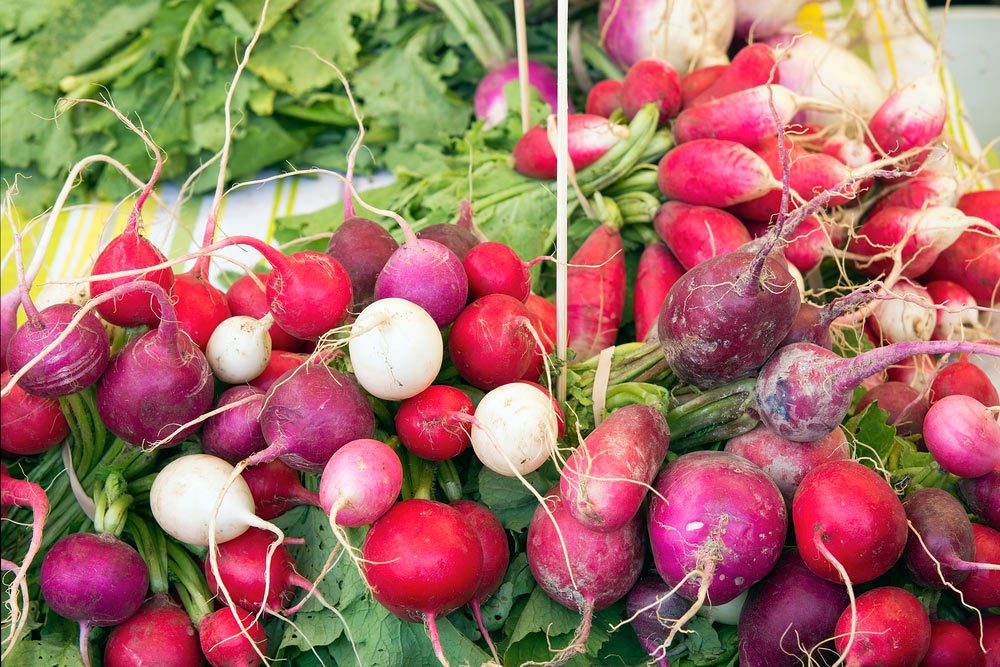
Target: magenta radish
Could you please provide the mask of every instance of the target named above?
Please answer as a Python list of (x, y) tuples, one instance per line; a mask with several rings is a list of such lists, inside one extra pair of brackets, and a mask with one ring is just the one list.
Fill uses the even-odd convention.
[(452, 323), (465, 306), (468, 294), (468, 280), (460, 260), (455, 253), (436, 241), (418, 239), (409, 227), (404, 226), (406, 240), (390, 257), (376, 280), (374, 296), (376, 300), (394, 297), (409, 300), (428, 312), (440, 328)]
[(538, 469), (557, 449), (558, 421), (552, 398), (539, 388), (525, 382), (513, 382), (492, 390), (483, 397), (476, 408), (470, 439), (477, 458), (487, 467), (499, 474), (513, 477), (525, 475)]
[(104, 667), (134, 667), (144, 665), (157, 665), (163, 667), (189, 667), (203, 664), (203, 657), (197, 632), (184, 609), (175, 603), (166, 594), (157, 594), (140, 607), (138, 611), (127, 620), (113, 629), (109, 635), (104, 651)]
[[(498, 124), (507, 116), (508, 108), (504, 88), (507, 83), (518, 79), (518, 63), (514, 61), (495, 68), (489, 67), (490, 71), (477, 84), (474, 96), (474, 109), (476, 118), (484, 121), (484, 127), (489, 128)], [(542, 100), (552, 108), (556, 109), (556, 100), (557, 80), (555, 72), (547, 66), (537, 61), (529, 60), (527, 64), (528, 84), (537, 90)], [(570, 101), (570, 113), (573, 105)]]
[[(890, 156), (897, 156), (908, 151), (927, 146), (939, 138), (944, 127), (947, 111), (947, 101), (944, 90), (936, 73), (930, 73), (911, 82), (887, 98), (868, 122), (868, 128), (876, 149)], [(911, 168), (919, 165), (926, 157), (926, 151), (919, 156), (907, 161)]]
[(980, 327), (978, 305), (970, 292), (960, 285), (951, 281), (940, 280), (925, 283), (925, 288), (936, 307), (936, 322), (933, 334), (934, 340), (964, 339), (979, 333)]
[(352, 311), (359, 311), (367, 306), (373, 301), (376, 280), (379, 274), (399, 245), (388, 231), (376, 222), (365, 218), (354, 216), (345, 220), (332, 235), (327, 246), (326, 253), (338, 261), (345, 269), (350, 277), (353, 299), (351, 305)]
[(928, 400), (923, 394), (912, 387), (900, 382), (886, 382), (870, 389), (861, 399), (856, 406), (856, 412), (860, 415), (870, 404), (877, 403), (879, 408), (888, 412), (887, 423), (895, 426), (897, 434), (904, 437), (921, 433), (924, 419), (929, 406)]
[(267, 366), (271, 352), (271, 340), (268, 330), (273, 321), (273, 317), (267, 314), (263, 320), (245, 316), (232, 316), (219, 323), (212, 333), (205, 348), (206, 357), (215, 377), (226, 384), (240, 384), (248, 382), (259, 376)]
[(486, 507), (478, 503), (464, 499), (452, 503), (452, 507), (459, 511), (479, 540), (483, 556), (482, 576), (478, 587), (469, 604), (480, 631), (498, 662), (496, 649), (482, 620), (481, 605), (495, 593), (503, 581), (510, 559), (508, 540), (504, 529), (497, 517)]
[(915, 596), (901, 588), (884, 586), (866, 592), (857, 598), (856, 604), (844, 610), (837, 622), (834, 635), (836, 649), (849, 665), (881, 665), (887, 667), (904, 667), (918, 664), (927, 652), (931, 636), (931, 623), (923, 605)]
[[(267, 446), (258, 420), (264, 402), (264, 391), (251, 386), (237, 386), (226, 390), (220, 396), (215, 408), (218, 413), (207, 419), (202, 429), (200, 440), (203, 452), (223, 459), (234, 464), (255, 453), (262, 450)], [(237, 403), (234, 407), (228, 407)]]
[(974, 569), (968, 577), (957, 586), (962, 593), (964, 601), (971, 606), (983, 609), (1000, 606), (1000, 538), (1000, 532), (989, 527), (978, 524), (972, 524), (974, 544), (974, 562), (991, 566), (991, 569), (980, 568)]
[(461, 262), (470, 250), (481, 242), (470, 230), (458, 224), (448, 223), (439, 223), (421, 229), (417, 234), (417, 239), (434, 241), (443, 245), (453, 252)]
[(209, 283), (207, 278), (193, 271), (175, 275), (171, 293), (175, 300), (174, 307), (178, 321), (179, 328), (190, 336), (193, 342), (204, 351), (214, 330), (231, 315), (226, 297), (221, 291)]
[(981, 477), (968, 479), (960, 479), (957, 483), (958, 492), (965, 504), (971, 512), (983, 518), (995, 528), (1000, 527), (1000, 471), (994, 470)]
[(936, 620), (931, 623), (931, 634), (929, 648), (918, 667), (950, 667), (954, 665), (964, 665), (968, 667), (986, 667), (987, 663), (982, 650), (979, 645), (979, 639), (969, 630), (956, 622), (944, 620)]
[(455, 320), (448, 338), (449, 356), (462, 377), (471, 384), (482, 389), (492, 389), (522, 378), (531, 365), (537, 344), (531, 330), (530, 314), (524, 304), (512, 297), (500, 294), (490, 294), (478, 299), (464, 309)]
[(276, 381), (290, 371), (310, 361), (309, 355), (296, 353), (273, 349), (267, 365), (262, 373), (248, 383), (263, 392), (267, 392)]
[(942, 589), (949, 583), (955, 585), (963, 582), (976, 567), (970, 561), (974, 558), (975, 548), (971, 524), (962, 505), (949, 493), (937, 488), (923, 488), (908, 494), (902, 502), (911, 530), (903, 556), (903, 560), (914, 581), (927, 588)]
[[(58, 402), (54, 399), (35, 396), (24, 391), (19, 384), (15, 384), (7, 395), (0, 397), (0, 448), (5, 454), (19, 456), (28, 456), (42, 453), (58, 445), (69, 433), (69, 426)], [(9, 372), (5, 371), (0, 375), (0, 385), (5, 386), (9, 384), (11, 377)]]
[(692, 99), (688, 106), (700, 105), (734, 93), (767, 84), (780, 84), (780, 76), (775, 67), (776, 63), (775, 54), (771, 48), (761, 43), (756, 43), (743, 48), (735, 55), (730, 64), (713, 83)]
[(240, 609), (238, 619), (235, 610), (226, 607), (206, 615), (201, 621), (199, 627), (199, 636), (202, 652), (212, 667), (257, 667), (262, 664), (259, 656), (267, 653), (267, 638), (263, 627), (251, 612)]
[(666, 421), (657, 409), (646, 405), (629, 405), (616, 410), (590, 433), (567, 460), (561, 474), (560, 491), (564, 508), (586, 528), (600, 532), (616, 531), (629, 523), (638, 512), (649, 488), (663, 462), (669, 447), (669, 428)]
[(728, 70), (728, 65), (713, 65), (700, 68), (687, 73), (681, 77), (682, 103), (682, 108), (686, 108), (692, 105), (695, 99), (716, 82)]
[(679, 112), (682, 102), (682, 94), (679, 74), (669, 62), (656, 58), (648, 58), (635, 62), (626, 72), (621, 90), (621, 99), (625, 117), (631, 120), (644, 105), (652, 103), (656, 104), (659, 114), (659, 126), (663, 126)]
[(688, 606), (688, 601), (676, 594), (669, 594), (670, 589), (659, 576), (642, 576), (629, 593), (626, 599), (626, 618), (632, 619), (630, 623), (640, 643), (654, 660), (657, 667), (668, 667), (664, 644), (667, 636), (667, 619), (682, 617)]
[(470, 444), (470, 426), (460, 415), (472, 416), (475, 407), (471, 399), (460, 389), (446, 385), (432, 385), (419, 394), (404, 401), (395, 415), (396, 432), (405, 448), (422, 458), (430, 460), (447, 460), (464, 451)]
[(661, 193), (668, 198), (681, 200), (687, 203), (721, 208), (752, 200), (781, 185), (775, 178), (765, 161), (748, 148), (736, 142), (717, 139), (697, 139), (678, 146), (668, 152), (659, 163), (658, 180)]
[[(572, 165), (578, 171), (593, 163), (628, 136), (628, 128), (611, 122), (601, 116), (586, 114), (572, 114), (568, 116), (569, 155)], [(551, 180), (556, 178), (556, 157), (545, 126), (540, 125), (533, 127), (520, 138), (513, 148), (514, 167), (520, 173), (531, 178)]]
[(775, 136), (777, 132), (776, 122), (786, 126), (805, 103), (784, 86), (769, 84), (739, 90), (702, 103), (697, 101), (678, 115), (674, 125), (674, 135), (678, 145), (700, 139), (712, 139), (734, 141), (746, 146), (754, 146), (764, 140)]
[(740, 665), (746, 667), (794, 667), (801, 664), (806, 652), (827, 640), (831, 636), (842, 611), (849, 603), (845, 587), (817, 577), (807, 568), (798, 552), (793, 550), (784, 554), (770, 574), (757, 586), (751, 590), (740, 616), (738, 629)]
[(1000, 426), (984, 405), (972, 397), (961, 395), (951, 395), (936, 401), (927, 412), (923, 424), (924, 441), (928, 450), (943, 469), (962, 478), (980, 477), (1000, 466)]
[(902, 555), (907, 539), (907, 521), (904, 509), (890, 484), (872, 470), (854, 461), (833, 461), (814, 468), (801, 481), (792, 502), (792, 521), (799, 550), (803, 560), (812, 572), (829, 581), (855, 584), (867, 582), (887, 572)]
[(330, 517), (331, 523), (353, 527), (371, 524), (388, 511), (398, 498), (402, 483), (402, 468), (399, 457), (392, 449), (380, 441), (369, 439), (359, 439), (345, 444), (332, 455), (324, 468), (320, 482), (320, 503), (323, 509)]
[(362, 545), (363, 571), (375, 599), (392, 613), (405, 620), (424, 623), (439, 660), (447, 665), (436, 629), (436, 620), (469, 603), (476, 593), (482, 578), (483, 554), (479, 539), (458, 510), (432, 500), (410, 499), (396, 504), (371, 527)]
[(901, 243), (902, 276), (916, 277), (926, 273), (944, 250), (955, 242), (964, 231), (976, 221), (955, 208), (936, 206), (924, 209), (910, 209), (898, 207), (888, 207), (869, 217), (856, 231), (847, 249), (851, 253), (873, 259), (857, 259), (853, 261), (856, 268), (866, 275), (875, 276), (888, 273), (892, 269), (893, 261), (892, 257), (880, 257)]
[(797, 488), (807, 473), (814, 468), (830, 461), (850, 460), (851, 450), (843, 431), (838, 429), (813, 442), (791, 442), (770, 431), (764, 426), (759, 426), (754, 430), (729, 440), (724, 451), (743, 458), (760, 467), (776, 485), (789, 506)]
[(633, 319), (635, 323), (636, 339), (640, 341), (645, 340), (650, 333), (654, 331), (662, 305), (674, 283), (683, 275), (685, 269), (661, 241), (647, 245), (640, 257), (633, 298)]
[(120, 624), (133, 615), (143, 603), (149, 585), (148, 571), (139, 553), (131, 546), (109, 534), (74, 533), (62, 538), (52, 546), (43, 560), (40, 574), (41, 590), (46, 603), (54, 612), (80, 625), (80, 649), (84, 664), (89, 665), (89, 632), (92, 627), (106, 627)]
[(760, 371), (755, 389), (761, 420), (779, 435), (797, 442), (814, 440), (827, 434), (840, 424), (851, 405), (853, 389), (871, 375), (916, 354), (929, 353), (975, 352), (1000, 357), (1000, 350), (995, 346), (957, 341), (927, 341), (899, 343), (871, 350), (853, 358), (842, 358), (831, 351), (809, 343), (797, 343), (781, 347)]
[[(231, 285), (226, 294), (226, 299), (231, 315), (236, 316), (246, 316), (258, 319), (264, 318), (268, 311), (268, 301), (264, 290), (254, 281), (254, 277), (248, 275), (240, 278)], [(273, 349), (292, 352), (300, 351), (306, 342), (289, 334), (275, 322), (269, 329)], [(266, 284), (269, 278), (270, 273), (259, 273), (255, 276)]]
[(270, 520), (283, 514), (294, 507), (304, 505), (320, 507), (320, 500), (318, 494), (303, 487), (297, 472), (279, 460), (247, 467), (241, 473), (253, 497), (256, 515), (265, 520)]
[(524, 306), (528, 309), (530, 321), (541, 340), (542, 346), (535, 345), (531, 362), (521, 380), (537, 381), (544, 374), (546, 358), (555, 350), (556, 340), (556, 309), (554, 303), (534, 294), (529, 294)]
[(568, 346), (580, 360), (590, 358), (615, 342), (623, 314), (626, 295), (626, 272), (623, 243), (618, 224), (603, 221), (588, 237), (571, 257), (567, 280), (567, 322)]
[(608, 119), (615, 110), (622, 108), (622, 82), (615, 80), (603, 80), (596, 83), (588, 92), (585, 107), (585, 114), (600, 116)]
[(489, 294), (504, 294), (525, 302), (530, 291), (531, 281), (527, 266), (510, 246), (495, 242), (483, 242), (472, 248), (462, 261), (469, 283), (469, 297), (474, 300)]
[(660, 207), (654, 220), (654, 228), (671, 252), (685, 269), (689, 269), (712, 257), (734, 251), (752, 240), (750, 234), (740, 220), (727, 212), (707, 206), (697, 206), (678, 201), (667, 201)]

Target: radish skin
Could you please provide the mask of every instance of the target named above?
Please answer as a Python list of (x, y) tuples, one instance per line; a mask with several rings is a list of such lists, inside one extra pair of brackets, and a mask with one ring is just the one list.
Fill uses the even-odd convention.
[(623, 241), (617, 225), (604, 222), (596, 228), (573, 255), (568, 269), (567, 286), (568, 299), (567, 314), (568, 345), (578, 359), (588, 359), (615, 342), (623, 314), (626, 295), (626, 274)]
[(903, 589), (891, 586), (884, 586), (865, 592), (856, 599), (856, 618), (854, 608), (850, 607), (844, 611), (837, 623), (834, 636), (836, 649), (849, 665), (864, 664), (892, 666), (918, 665), (928, 650), (931, 638), (931, 623), (923, 606), (915, 596)]
[(782, 186), (776, 180), (765, 162), (748, 148), (736, 142), (716, 139), (697, 139), (680, 145), (668, 152), (658, 164), (658, 182), (661, 193), (668, 198), (680, 200), (690, 204), (722, 208), (755, 199), (774, 187)]
[(722, 71), (712, 84), (691, 100), (690, 106), (700, 105), (734, 93), (767, 84), (780, 84), (780, 76), (775, 67), (776, 62), (773, 50), (764, 44), (758, 43), (744, 47), (736, 54), (728, 67)]
[(585, 114), (609, 118), (613, 112), (622, 107), (622, 82), (614, 80), (603, 80), (596, 83), (588, 92), (585, 108)]
[(540, 389), (523, 382), (516, 382), (493, 389), (481, 399), (475, 411), (475, 418), (471, 432), (471, 442), (477, 458), (487, 467), (499, 474), (514, 477), (535, 471), (555, 452), (558, 427), (556, 414), (553, 408), (552, 399)]
[[(605, 118), (597, 115), (583, 114), (571, 114), (568, 118), (569, 148), (569, 156), (574, 169), (580, 170), (593, 163), (628, 136), (628, 128), (610, 122)], [(547, 130), (543, 125), (534, 126), (518, 140), (513, 149), (514, 168), (520, 173), (531, 178), (549, 180), (556, 179), (556, 156), (549, 139)]]
[(738, 218), (724, 211), (707, 206), (695, 206), (679, 201), (668, 201), (661, 206), (654, 220), (654, 229), (683, 267), (689, 269), (712, 257), (734, 251), (752, 240), (750, 234)]
[(927, 448), (941, 467), (958, 477), (973, 478), (988, 474), (1000, 465), (1000, 426), (983, 404), (973, 398), (962, 395), (951, 395), (936, 401), (925, 416), (923, 425), (924, 441)]
[(637, 341), (643, 341), (654, 331), (662, 305), (674, 283), (683, 275), (685, 269), (661, 241), (647, 245), (640, 257), (633, 298), (633, 315)]

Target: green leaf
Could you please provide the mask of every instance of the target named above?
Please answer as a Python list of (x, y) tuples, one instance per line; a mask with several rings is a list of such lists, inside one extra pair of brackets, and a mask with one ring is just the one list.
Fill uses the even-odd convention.
[(888, 413), (874, 404), (867, 407), (864, 412), (849, 419), (844, 425), (845, 430), (854, 444), (856, 458), (870, 467), (887, 467), (891, 464), (895, 448), (896, 433), (895, 427), (887, 423)]
[(80, 667), (84, 664), (80, 655), (79, 647), (76, 642), (64, 643), (45, 641), (20, 641), (14, 648), (4, 662), (5, 667)]
[[(479, 473), (479, 492), (482, 502), (494, 512), (505, 528), (516, 533), (523, 531), (529, 524), (539, 501), (517, 478), (500, 475), (485, 467)], [(539, 494), (545, 494), (554, 482), (549, 475), (541, 471), (524, 476)]]

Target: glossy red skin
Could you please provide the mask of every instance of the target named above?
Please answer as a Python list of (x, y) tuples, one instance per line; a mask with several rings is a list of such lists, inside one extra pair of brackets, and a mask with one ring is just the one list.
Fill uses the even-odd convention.
[(710, 258), (733, 251), (752, 240), (751, 234), (738, 218), (722, 210), (706, 206), (696, 206), (677, 201), (667, 201), (659, 209), (654, 220), (654, 229), (680, 264), (687, 270)]
[(636, 62), (626, 71), (621, 91), (622, 106), (626, 117), (631, 120), (644, 105), (655, 102), (659, 110), (659, 126), (663, 126), (681, 110), (682, 94), (680, 78), (677, 72), (669, 62), (656, 58), (647, 58)]
[[(226, 300), (232, 316), (248, 316), (260, 320), (268, 311), (268, 302), (264, 290), (257, 286), (252, 277), (244, 276), (237, 280), (231, 285), (226, 293)], [(273, 351), (280, 351), (297, 352), (303, 349), (307, 341), (295, 338), (275, 323), (269, 329)], [(256, 277), (266, 286), (270, 273), (257, 273)]]
[(792, 502), (792, 520), (797, 543), (804, 562), (818, 576), (833, 582), (841, 582), (840, 575), (817, 548), (815, 540), (823, 540), (825, 547), (842, 566), (854, 585), (869, 581), (887, 572), (902, 554), (907, 540), (906, 513), (891, 486), (875, 472), (854, 461), (838, 461), (824, 464), (810, 471), (801, 482)]
[(474, 596), (475, 600), (482, 603), (494, 594), (502, 582), (509, 564), (510, 556), (507, 535), (502, 525), (495, 515), (487, 507), (472, 501), (463, 499), (452, 503), (452, 507), (457, 510), (479, 539), (483, 555), (483, 565), (481, 581)]
[(568, 269), (567, 286), (567, 322), (568, 346), (576, 355), (577, 361), (590, 358), (615, 342), (623, 315), (626, 296), (626, 271), (622, 237), (618, 229), (605, 223), (596, 228), (573, 255)]
[(981, 639), (987, 651), (986, 660), (986, 667), (1000, 667), (1000, 615), (987, 613), (982, 613), (982, 623), (977, 615), (970, 616), (963, 625), (972, 632), (977, 641)]
[(470, 250), (480, 243), (479, 239), (470, 231), (459, 224), (449, 223), (438, 223), (424, 228), (417, 233), (418, 239), (436, 241), (449, 249), (462, 261)]
[(521, 379), (534, 382), (543, 376), (545, 367), (544, 358), (555, 350), (556, 340), (556, 306), (551, 302), (533, 293), (528, 296), (525, 304), (529, 312), (529, 318), (542, 343), (542, 348), (535, 342), (532, 359), (527, 370)]
[(729, 66), (722, 70), (719, 77), (709, 86), (692, 100), (691, 105), (699, 105), (738, 91), (766, 84), (780, 84), (779, 72), (775, 67), (776, 61), (774, 51), (763, 43), (757, 43), (743, 48), (733, 58)]
[(181, 330), (188, 334), (198, 347), (204, 351), (213, 332), (219, 324), (230, 316), (230, 310), (224, 294), (208, 282), (205, 278), (189, 273), (183, 273), (175, 276), (172, 295), (179, 326)]
[(170, 600), (165, 594), (157, 594), (144, 604), (134, 615), (111, 631), (104, 652), (104, 667), (193, 667), (205, 664), (196, 630), (184, 609)]
[[(845, 664), (861, 667), (911, 667), (918, 664), (927, 652), (931, 642), (931, 624), (926, 611), (916, 597), (901, 588), (884, 586), (863, 593), (856, 598), (857, 616), (856, 634)], [(835, 644), (837, 651), (843, 655), (848, 643), (851, 624), (852, 611), (849, 606), (841, 615), (835, 629)]]
[[(575, 520), (563, 504), (558, 488), (554, 487), (544, 497), (552, 519), (541, 506), (536, 508), (528, 530), (526, 552), (530, 569), (535, 580), (550, 597), (567, 608), (584, 612), (589, 605), (596, 611), (606, 608), (626, 595), (638, 579), (642, 567), (644, 543), (640, 518), (636, 517), (617, 531), (602, 533), (590, 530)], [(566, 553), (573, 568), (572, 579), (566, 563)], [(565, 553), (559, 537), (559, 532), (565, 542)]]
[(955, 622), (951, 621), (939, 620), (931, 623), (931, 638), (929, 648), (918, 667), (954, 667), (960, 665), (964, 667), (986, 667), (986, 657), (979, 646), (979, 640), (970, 630)]
[[(568, 118), (568, 151), (572, 165), (577, 170), (583, 169), (596, 161), (622, 140), (623, 131), (603, 117), (589, 114), (570, 114)], [(516, 143), (512, 152), (515, 169), (520, 173), (531, 178), (551, 180), (556, 178), (556, 157), (545, 126), (538, 125), (528, 130)]]
[(768, 192), (774, 185), (774, 177), (765, 161), (748, 148), (736, 142), (714, 139), (697, 139), (673, 148), (663, 157), (658, 166), (658, 183), (661, 193), (669, 199), (677, 199), (691, 204), (711, 206), (721, 208), (752, 200)]
[(349, 275), (341, 264), (328, 255), (312, 251), (302, 251), (285, 257), (286, 265), (281, 271), (275, 270), (270, 273), (266, 288), (268, 306), (277, 323), (291, 335), (307, 340), (314, 340), (339, 324), (344, 320), (353, 297)]
[(622, 82), (614, 80), (603, 80), (596, 83), (589, 91), (586, 100), (585, 113), (608, 118), (613, 112), (622, 107)]
[(948, 396), (959, 394), (971, 397), (988, 407), (1000, 405), (1000, 395), (990, 379), (982, 369), (968, 361), (960, 360), (943, 368), (934, 376), (929, 397), (932, 404)]
[[(969, 576), (968, 571), (955, 569), (950, 563), (955, 560), (972, 561), (974, 554), (974, 544), (972, 526), (961, 503), (947, 492), (936, 488), (925, 488), (909, 493), (902, 503), (909, 522), (913, 525), (903, 556), (904, 563), (914, 580), (926, 588), (943, 589), (947, 587), (942, 578), (957, 586)], [(917, 538), (913, 531), (920, 534), (923, 544)], [(940, 563), (940, 575), (937, 567)]]
[(525, 303), (530, 292), (531, 279), (526, 265), (512, 248), (504, 244), (496, 242), (485, 242), (477, 245), (470, 250), (462, 261), (468, 279), (470, 299), (477, 299), (488, 294), (505, 294)]
[(470, 416), (476, 411), (472, 400), (460, 389), (446, 385), (432, 385), (419, 394), (402, 402), (395, 418), (396, 432), (404, 446), (419, 457), (430, 460), (446, 460), (454, 457), (466, 449), (470, 443), (470, 424), (454, 416), (457, 412)]
[[(252, 527), (240, 536), (218, 545), (218, 563), (219, 575), (237, 606), (255, 612), (263, 607), (268, 610), (278, 612), (292, 599), (295, 586), (294, 562), (286, 547), (282, 545), (277, 546), (271, 558), (269, 574), (270, 585), (265, 598), (265, 569), (267, 565), (267, 551), (276, 538), (271, 532)], [(209, 589), (213, 595), (226, 602), (206, 555), (204, 572)]]
[[(0, 450), (9, 455), (28, 456), (44, 452), (58, 445), (69, 434), (69, 425), (56, 399), (38, 397), (26, 393), (19, 385), (15, 385), (7, 396), (0, 398)], [(5, 386), (10, 382), (11, 374), (5, 370), (0, 377), (0, 386)]]
[(240, 620), (251, 639), (242, 633), (233, 611), (228, 606), (204, 616), (200, 624), (199, 633), (202, 650), (211, 667), (258, 667), (262, 663), (251, 643), (256, 644), (261, 653), (267, 655), (267, 638), (262, 625), (254, 619), (254, 615), (247, 611), (240, 609)]
[(965, 504), (971, 512), (984, 519), (995, 529), (1000, 529), (1000, 470), (994, 470), (986, 475), (976, 478), (958, 480), (957, 485), (960, 496)]
[[(164, 255), (147, 240), (137, 234), (126, 231), (111, 241), (101, 252), (94, 264), (91, 275), (96, 275), (150, 267), (166, 261)], [(101, 303), (96, 309), (103, 319), (118, 326), (129, 327), (145, 325), (155, 327), (159, 319), (159, 309), (153, 296), (147, 292), (138, 290)], [(130, 277), (94, 281), (90, 283), (90, 295), (95, 297), (116, 287), (137, 280), (149, 280), (158, 284), (169, 294), (174, 281), (174, 275), (169, 267)]]
[(964, 194), (959, 200), (956, 206), (968, 215), (984, 219), (1000, 227), (1000, 190), (983, 190)]
[[(967, 604), (983, 609), (1000, 606), (1000, 571), (980, 570), (974, 570), (962, 583), (957, 586), (962, 593)], [(1000, 532), (989, 527), (979, 524), (973, 524), (972, 528), (975, 547), (973, 562), (1000, 564)]]
[(308, 361), (310, 355), (304, 354), (299, 354), (282, 350), (272, 350), (268, 363), (263, 372), (256, 378), (250, 381), (251, 385), (266, 393), (276, 381), (288, 371), (302, 365)]
[(467, 604), (477, 592), (482, 577), (483, 555), (479, 539), (459, 511), (445, 504), (430, 500), (412, 499), (397, 503), (371, 527), (365, 538), (362, 548), (363, 572), (376, 600), (399, 618), (419, 623), (429, 617), (440, 618)]
[(649, 487), (663, 463), (669, 446), (669, 427), (659, 410), (647, 405), (629, 405), (616, 410), (591, 432), (569, 457), (562, 471), (560, 489), (564, 507), (574, 518), (587, 528), (600, 532), (611, 532), (621, 529), (637, 515)]
[(1000, 244), (1000, 240), (980, 231), (970, 230), (961, 234), (956, 242), (944, 249), (922, 279), (926, 281), (931, 280), (950, 280), (963, 286), (971, 293), (979, 304), (992, 306), (1000, 302)]
[(307, 505), (320, 507), (319, 495), (303, 487), (297, 472), (281, 461), (273, 461), (245, 468), (241, 474), (249, 487), (254, 500), (255, 512), (261, 519), (270, 520), (283, 514), (296, 506)]
[(656, 324), (664, 301), (672, 286), (684, 273), (685, 269), (662, 242), (655, 242), (647, 245), (640, 257), (633, 298), (633, 318), (635, 325), (637, 342), (645, 340)]
[(738, 626), (740, 667), (798, 667), (806, 658), (801, 647), (809, 649), (832, 636), (839, 616), (849, 601), (845, 587), (817, 577), (806, 567), (797, 551), (785, 552), (770, 574), (751, 590), (741, 613)]
[(208, 418), (203, 425), (200, 440), (203, 452), (226, 460), (234, 464), (253, 454), (262, 450), (267, 446), (258, 420), (263, 404), (264, 392), (256, 387), (242, 385), (229, 388), (221, 394), (214, 409), (222, 408), (230, 404), (256, 395), (262, 399), (244, 403)]
[(900, 382), (886, 382), (871, 389), (863, 396), (856, 407), (856, 413), (860, 414), (870, 404), (878, 401), (878, 406), (889, 413), (887, 423), (894, 425), (899, 436), (907, 436), (921, 433), (924, 417), (930, 406), (926, 397), (910, 386)]
[(715, 65), (696, 69), (686, 74), (681, 77), (682, 100), (683, 100), (682, 108), (688, 108), (699, 95), (713, 85), (725, 72), (729, 66), (727, 65)]
[(390, 257), (399, 245), (389, 232), (375, 221), (355, 216), (346, 220), (339, 226), (330, 239), (326, 252), (340, 263), (350, 276), (353, 297), (351, 308), (352, 312), (359, 312), (374, 300), (374, 290), (377, 277)]
[(528, 328), (529, 314), (523, 303), (507, 295), (493, 294), (482, 297), (466, 307), (455, 320), (448, 338), (449, 354), (455, 367), (466, 381), (480, 389), (489, 390), (522, 378), (529, 369), (536, 346), (534, 338)]

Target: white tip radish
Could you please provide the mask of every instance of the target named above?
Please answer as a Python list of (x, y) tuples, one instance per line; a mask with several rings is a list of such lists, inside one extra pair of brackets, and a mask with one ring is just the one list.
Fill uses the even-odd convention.
[(887, 342), (892, 343), (907, 341), (926, 341), (931, 339), (936, 323), (936, 314), (933, 301), (924, 287), (903, 279), (892, 288), (893, 298), (877, 301), (873, 309), (878, 331)]
[(555, 450), (557, 437), (558, 423), (551, 399), (540, 389), (524, 383), (511, 383), (496, 388), (483, 397), (475, 411), (475, 421), (471, 434), (472, 446), (479, 460), (487, 467), (499, 474), (513, 477), (530, 473), (538, 469)]
[(431, 385), (440, 370), (443, 358), (443, 342), (440, 330), (432, 317), (420, 306), (402, 298), (385, 298), (374, 302), (363, 310), (352, 327), (348, 346), (351, 361), (357, 380), (366, 391), (381, 399), (399, 401), (415, 396)]
[(265, 369), (270, 358), (272, 345), (268, 329), (273, 320), (269, 315), (260, 320), (247, 316), (235, 316), (222, 321), (213, 332), (206, 347), (206, 355), (213, 372), (218, 379), (229, 384), (240, 384), (249, 382), (260, 375)]

